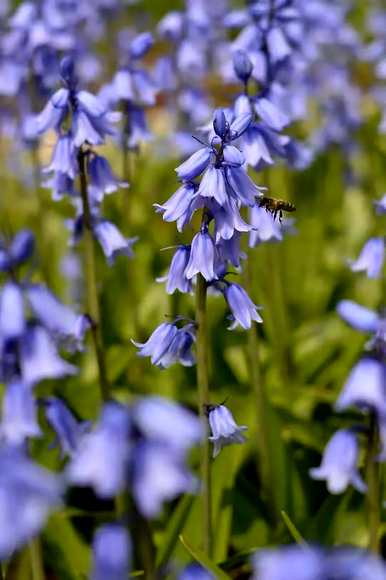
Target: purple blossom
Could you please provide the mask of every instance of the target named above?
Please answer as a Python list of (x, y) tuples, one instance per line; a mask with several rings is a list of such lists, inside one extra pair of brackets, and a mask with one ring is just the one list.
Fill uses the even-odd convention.
[(71, 483), (80, 486), (91, 486), (100, 498), (112, 498), (124, 489), (127, 482), (127, 476), (130, 448), (129, 439), (130, 417), (127, 409), (118, 403), (109, 402), (104, 405), (100, 420), (92, 431), (83, 435), (66, 471), (67, 480)]
[(52, 510), (60, 506), (62, 490), (62, 485), (58, 476), (46, 470), (29, 460), (20, 452), (12, 448), (3, 446), (0, 450), (0, 492), (3, 499), (0, 510), (0, 556), (2, 560), (9, 558), (13, 552), (27, 542), (40, 531)]
[(138, 237), (130, 238), (125, 238), (116, 226), (111, 222), (104, 219), (100, 219), (94, 224), (93, 229), (96, 238), (100, 244), (109, 264), (113, 264), (117, 256), (122, 255), (129, 257), (133, 257), (133, 251), (132, 246), (137, 241)]
[(96, 530), (93, 542), (93, 567), (91, 576), (91, 580), (127, 580), (130, 570), (132, 547), (131, 540), (127, 531), (123, 526), (116, 524), (105, 524)]
[(243, 329), (250, 329), (253, 321), (260, 323), (264, 322), (257, 311), (257, 306), (253, 303), (244, 289), (240, 285), (233, 283), (227, 283), (224, 289), (224, 294), (232, 314), (233, 322), (230, 328), (232, 330), (240, 325)]
[(183, 293), (189, 293), (192, 289), (192, 284), (191, 280), (187, 279), (185, 275), (185, 270), (189, 261), (190, 253), (190, 246), (179, 246), (176, 251), (172, 259), (169, 270), (166, 276), (160, 278), (156, 281), (162, 282), (166, 281), (166, 292), (169, 294), (173, 294), (177, 289)]
[(105, 194), (110, 194), (116, 191), (120, 188), (128, 187), (128, 183), (119, 180), (113, 173), (109, 163), (105, 158), (96, 154), (94, 154), (88, 157), (88, 173), (89, 179), (88, 190), (92, 200), (95, 203), (102, 203)]
[(199, 273), (204, 277), (206, 281), (211, 281), (217, 278), (214, 269), (216, 251), (214, 241), (206, 228), (202, 228), (200, 232), (195, 235), (192, 242), (189, 261), (185, 271), (185, 275), (188, 280), (192, 278)]
[(3, 399), (2, 418), (0, 429), (3, 436), (6, 442), (12, 445), (17, 445), (21, 444), (29, 437), (40, 437), (41, 431), (37, 419), (37, 409), (31, 386), (21, 381), (13, 381), (7, 385)]
[(132, 340), (133, 344), (139, 348), (138, 356), (143, 357), (150, 356), (152, 364), (162, 369), (164, 369), (178, 362), (184, 366), (192, 366), (195, 362), (191, 349), (195, 339), (194, 326), (189, 324), (179, 330), (173, 323), (161, 323), (152, 334), (146, 343), (139, 343)]
[(256, 552), (252, 558), (253, 572), (253, 580), (285, 580), (288, 575), (288, 569), (292, 573), (297, 580), (317, 580), (322, 579), (323, 563), (322, 553), (317, 549), (312, 550), (297, 546), (286, 546), (279, 549), (263, 549)]
[(364, 493), (366, 490), (366, 486), (359, 473), (357, 467), (359, 456), (359, 448), (356, 436), (354, 432), (346, 429), (343, 429), (336, 432), (329, 441), (325, 449), (320, 467), (310, 469), (310, 474), (313, 479), (322, 480), (326, 480), (328, 489), (330, 493), (337, 494), (342, 493), (350, 483), (359, 491)]
[(249, 237), (249, 246), (254, 247), (260, 243), (274, 240), (281, 241), (283, 238), (282, 228), (279, 222), (275, 220), (272, 214), (268, 212), (263, 208), (255, 204), (250, 210), (250, 221), (253, 228), (251, 229)]
[(336, 411), (342, 411), (352, 406), (356, 406), (360, 408), (375, 410), (381, 416), (386, 416), (386, 369), (384, 363), (374, 358), (364, 357), (354, 366), (335, 405)]
[(194, 491), (196, 484), (194, 479), (182, 461), (181, 453), (174, 451), (169, 446), (157, 441), (143, 441), (136, 446), (133, 459), (133, 475), (132, 488), (135, 501), (141, 513), (148, 518), (156, 517), (161, 510), (163, 502), (172, 500), (180, 494)]
[(78, 448), (79, 442), (86, 429), (87, 423), (82, 423), (78, 422), (72, 413), (61, 399), (52, 396), (44, 398), (43, 402), (45, 414), (47, 421), (54, 431), (56, 435), (56, 439), (61, 448), (61, 457), (72, 456)]
[(337, 306), (337, 311), (340, 317), (351, 326), (356, 329), (365, 332), (376, 332), (380, 322), (380, 317), (373, 311), (350, 300), (341, 300)]
[(208, 571), (199, 564), (197, 563), (192, 563), (185, 567), (183, 571), (178, 575), (178, 580), (215, 580), (215, 577)]
[(238, 426), (235, 421), (232, 414), (229, 409), (223, 405), (218, 405), (208, 406), (208, 417), (212, 435), (208, 438), (214, 443), (213, 453), (213, 457), (217, 457), (223, 447), (232, 444), (239, 444), (244, 443), (246, 439), (242, 432), (247, 429), (246, 425)]
[(384, 238), (380, 237), (378, 238), (370, 238), (365, 244), (356, 260), (350, 262), (350, 267), (353, 272), (366, 272), (368, 278), (379, 278), (381, 274), (383, 266), (385, 253), (385, 243)]

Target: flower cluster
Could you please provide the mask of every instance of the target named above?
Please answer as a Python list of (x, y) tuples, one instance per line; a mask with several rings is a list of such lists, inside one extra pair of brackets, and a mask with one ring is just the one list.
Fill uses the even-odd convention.
[[(341, 318), (356, 330), (371, 335), (365, 346), (365, 352), (352, 370), (334, 407), (339, 413), (353, 407), (365, 412), (370, 412), (375, 418), (381, 442), (377, 457), (370, 457), (370, 461), (386, 461), (386, 321), (382, 304), (379, 314), (351, 300), (343, 300), (338, 303), (337, 311)], [(358, 432), (364, 430), (355, 426), (351, 429), (344, 429), (335, 433), (326, 447), (320, 468), (310, 470), (310, 474), (314, 479), (326, 479), (328, 488), (331, 493), (342, 493), (350, 483), (361, 492), (366, 492), (366, 487), (357, 470), (359, 455)], [(385, 242), (383, 238), (371, 238), (365, 245), (358, 259), (350, 265), (352, 272), (364, 271), (370, 279), (379, 278), (382, 273), (385, 249)]]

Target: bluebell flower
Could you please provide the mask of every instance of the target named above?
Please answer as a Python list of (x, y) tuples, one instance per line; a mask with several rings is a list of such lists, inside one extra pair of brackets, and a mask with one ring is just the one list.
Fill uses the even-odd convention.
[(139, 510), (146, 518), (154, 518), (160, 513), (163, 503), (171, 500), (180, 494), (194, 491), (196, 483), (186, 467), (180, 452), (161, 442), (151, 441), (141, 441), (135, 448), (133, 459), (133, 469), (132, 492)]
[(327, 486), (330, 493), (337, 494), (341, 493), (346, 490), (349, 484), (359, 491), (364, 493), (367, 489), (365, 484), (360, 475), (357, 467), (359, 455), (359, 448), (356, 434), (352, 431), (347, 429), (341, 429), (335, 433), (329, 441), (325, 449), (320, 467), (310, 469), (310, 475), (313, 479), (322, 480), (326, 480)]
[(154, 40), (153, 35), (149, 32), (143, 32), (135, 37), (130, 43), (129, 50), (131, 58), (136, 59), (142, 58), (150, 49), (154, 45)]
[(250, 210), (250, 222), (252, 226), (249, 236), (249, 246), (254, 247), (258, 244), (264, 242), (276, 240), (280, 242), (283, 238), (283, 234), (281, 225), (278, 221), (274, 219), (273, 215), (257, 204), (255, 204)]
[(290, 120), (288, 116), (284, 113), (269, 99), (265, 97), (257, 98), (254, 104), (255, 111), (268, 127), (272, 129), (277, 131), (281, 131), (285, 126), (289, 124)]
[(29, 230), (25, 229), (18, 232), (14, 237), (10, 244), (6, 244), (0, 239), (0, 271), (6, 272), (16, 268), (25, 262), (32, 256), (34, 249), (35, 241), (33, 233)]
[(385, 243), (384, 238), (380, 237), (378, 238), (370, 238), (365, 244), (356, 260), (350, 262), (350, 267), (353, 272), (366, 272), (368, 278), (380, 278), (383, 266), (385, 254)]
[(7, 443), (17, 445), (21, 444), (29, 437), (40, 437), (41, 431), (37, 419), (37, 409), (31, 386), (21, 381), (14, 380), (6, 386), (2, 407), (2, 419), (0, 429), (1, 434)]
[(232, 444), (240, 444), (246, 441), (243, 431), (247, 430), (246, 425), (238, 426), (235, 421), (231, 412), (225, 405), (210, 405), (208, 408), (208, 419), (212, 434), (209, 438), (214, 444), (213, 453), (213, 457), (217, 457), (223, 447)]
[(103, 219), (99, 219), (93, 226), (93, 230), (96, 238), (100, 244), (109, 264), (113, 264), (117, 256), (122, 255), (129, 257), (134, 256), (132, 246), (137, 241), (138, 237), (130, 238), (125, 238), (116, 226), (110, 221)]
[(110, 402), (104, 405), (100, 419), (93, 430), (83, 435), (66, 471), (67, 480), (74, 485), (83, 486), (91, 486), (100, 498), (112, 498), (122, 491), (126, 485), (130, 450), (129, 434), (130, 424), (130, 416), (127, 408), (116, 403)]
[(59, 378), (77, 373), (77, 368), (60, 358), (55, 345), (48, 332), (41, 326), (32, 325), (28, 327), (21, 343), (20, 362), (22, 377), (25, 382), (32, 385), (49, 378)]
[(215, 580), (215, 576), (207, 570), (197, 563), (192, 563), (185, 567), (179, 575), (177, 580)]
[(65, 175), (69, 178), (73, 180), (77, 174), (78, 170), (78, 164), (76, 156), (76, 151), (73, 140), (73, 135), (69, 132), (58, 135), (59, 136), (55, 146), (50, 165), (46, 167), (44, 171), (47, 173), (52, 172), (59, 172)]
[(386, 194), (384, 194), (382, 198), (378, 201), (378, 200), (374, 202), (374, 205), (376, 209), (376, 213), (379, 215), (383, 215), (386, 214)]
[(68, 306), (59, 301), (49, 290), (42, 285), (35, 284), (27, 287), (27, 296), (33, 312), (44, 327), (56, 338), (67, 344), (69, 348), (82, 349), (85, 333), (90, 327), (90, 321), (88, 317), (84, 315), (77, 314)]
[(350, 300), (341, 300), (337, 306), (337, 311), (340, 317), (354, 328), (364, 332), (371, 332), (375, 333), (377, 330), (381, 319), (377, 313), (369, 309)]
[(105, 524), (97, 529), (93, 542), (93, 567), (91, 575), (91, 580), (127, 580), (130, 570), (132, 549), (131, 540), (127, 531), (123, 526), (116, 524)]
[(208, 203), (207, 206), (211, 211), (215, 224), (215, 232), (214, 230), (216, 244), (218, 244), (221, 239), (229, 240), (234, 236), (235, 232), (246, 233), (251, 230), (251, 226), (245, 222), (241, 216), (237, 203), (230, 197), (223, 204), (222, 206), (213, 201)]
[(3, 446), (0, 450), (0, 492), (2, 499), (0, 510), (0, 559), (3, 560), (10, 557), (12, 553), (36, 535), (44, 525), (51, 511), (60, 506), (63, 487), (58, 476), (35, 464), (13, 448)]
[(361, 409), (366, 409), (375, 410), (381, 416), (386, 416), (386, 367), (384, 363), (374, 358), (364, 357), (354, 366), (335, 405), (336, 411), (342, 411), (353, 405)]
[(230, 328), (232, 330), (240, 325), (243, 329), (250, 329), (253, 321), (262, 323), (263, 321), (257, 310), (258, 307), (253, 303), (244, 289), (240, 285), (233, 283), (226, 283), (225, 287), (223, 292), (232, 313), (233, 322)]
[(202, 227), (200, 232), (195, 235), (192, 241), (189, 261), (185, 271), (185, 276), (189, 279), (193, 278), (196, 274), (200, 273), (208, 282), (217, 278), (214, 269), (216, 254), (216, 250), (214, 242), (206, 227)]
[(64, 402), (60, 399), (53, 396), (43, 398), (44, 411), (47, 421), (54, 431), (56, 435), (56, 439), (60, 447), (62, 457), (68, 456), (72, 456), (78, 448), (79, 442), (86, 429), (87, 423), (81, 422), (77, 420)]
[(133, 406), (133, 421), (144, 437), (148, 440), (162, 443), (175, 450), (186, 451), (195, 445), (199, 444), (203, 436), (203, 431), (201, 423), (198, 417), (190, 411), (175, 402), (159, 396), (149, 396), (140, 400)]
[(13, 282), (6, 282), (0, 292), (0, 340), (16, 339), (20, 338), (24, 333), (26, 326), (24, 311), (24, 300), (22, 291), (19, 285)]
[[(217, 253), (219, 261), (223, 263), (228, 261), (237, 268), (240, 267), (240, 259), (246, 259), (246, 254), (240, 250), (240, 241), (241, 235), (239, 232), (235, 231), (233, 235), (230, 239), (221, 239), (216, 245)], [(226, 267), (222, 273), (222, 275), (216, 268), (216, 273), (220, 279), (226, 272)]]
[(233, 55), (233, 65), (235, 72), (237, 76), (242, 82), (247, 83), (252, 73), (253, 65), (246, 52), (241, 50), (237, 50)]
[(157, 281), (162, 282), (166, 281), (166, 292), (169, 294), (173, 294), (177, 289), (183, 293), (189, 293), (192, 289), (192, 284), (191, 280), (187, 279), (185, 275), (185, 270), (189, 261), (190, 253), (190, 246), (183, 245), (178, 247), (172, 259), (167, 275), (157, 280)]
[(59, 128), (69, 111), (69, 107), (70, 91), (65, 88), (61, 88), (53, 94), (40, 114), (36, 117), (36, 129), (38, 135), (42, 134), (51, 129), (59, 130)]
[(129, 185), (125, 182), (121, 181), (114, 175), (109, 163), (104, 157), (94, 153), (94, 154), (88, 156), (88, 162), (87, 166), (89, 179), (88, 188), (89, 193), (94, 203), (101, 203), (105, 194), (110, 194), (114, 192), (119, 188), (123, 188)]
[(209, 164), (211, 159), (212, 151), (209, 147), (205, 147), (200, 149), (194, 153), (184, 162), (176, 168), (177, 176), (178, 174), (179, 179), (186, 181), (191, 181), (203, 172)]
[(164, 369), (178, 362), (185, 366), (191, 366), (195, 363), (195, 359), (191, 349), (195, 340), (195, 335), (194, 328), (192, 324), (185, 325), (183, 328), (179, 329), (174, 324), (168, 323), (163, 323), (154, 331), (146, 343), (139, 343), (132, 340), (133, 344), (139, 348), (138, 356), (145, 357), (150, 355), (152, 364), (162, 369)]
[(176, 221), (178, 231), (182, 231), (183, 227), (189, 222), (192, 212), (191, 206), (197, 187), (192, 183), (188, 182), (181, 185), (181, 187), (163, 204), (154, 204), (157, 211), (163, 214), (163, 220), (167, 222)]
[(386, 566), (382, 559), (371, 553), (364, 550), (352, 548), (338, 548), (326, 554), (325, 559), (326, 577), (347, 580), (359, 580), (367, 578), (373, 580), (385, 580), (386, 576)]
[(292, 576), (298, 580), (320, 580), (325, 577), (323, 575), (324, 564), (322, 552), (318, 549), (307, 549), (297, 546), (287, 546), (276, 549), (266, 549), (258, 550), (252, 557), (253, 574), (252, 580), (287, 580), (289, 569)]

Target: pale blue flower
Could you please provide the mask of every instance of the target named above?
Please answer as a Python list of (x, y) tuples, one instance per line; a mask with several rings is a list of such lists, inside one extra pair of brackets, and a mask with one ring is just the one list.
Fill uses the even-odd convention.
[(37, 409), (31, 386), (19, 380), (15, 380), (6, 386), (2, 406), (2, 419), (0, 429), (2, 435), (7, 443), (17, 445), (22, 444), (28, 437), (37, 437), (41, 436), (41, 431), (37, 419)]
[(349, 484), (359, 491), (364, 493), (367, 488), (358, 471), (359, 448), (356, 434), (352, 430), (343, 429), (336, 432), (329, 441), (325, 449), (320, 467), (310, 469), (310, 474), (313, 479), (322, 480), (326, 480), (328, 491), (333, 494), (338, 494), (344, 492)]
[(366, 272), (368, 278), (378, 279), (381, 275), (384, 261), (385, 251), (385, 243), (384, 238), (380, 237), (378, 238), (370, 238), (363, 247), (356, 261), (350, 261), (350, 267), (353, 272)]
[(132, 549), (131, 540), (127, 531), (123, 526), (116, 524), (105, 524), (97, 529), (93, 542), (93, 567), (91, 575), (91, 580), (127, 580), (129, 574), (131, 563)]
[(364, 357), (354, 366), (335, 405), (336, 411), (342, 411), (352, 406), (355, 406), (361, 409), (369, 409), (377, 411), (380, 416), (386, 416), (386, 367), (384, 363), (374, 358)]
[(235, 421), (231, 412), (224, 404), (220, 405), (208, 406), (208, 419), (212, 434), (208, 439), (214, 443), (213, 453), (213, 457), (216, 457), (220, 452), (223, 447), (232, 444), (239, 444), (244, 443), (246, 439), (243, 433), (247, 428), (247, 426), (238, 426)]

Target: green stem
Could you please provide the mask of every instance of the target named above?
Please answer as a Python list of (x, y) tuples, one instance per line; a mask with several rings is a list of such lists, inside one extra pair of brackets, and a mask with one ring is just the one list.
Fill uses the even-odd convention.
[(42, 558), (42, 549), (40, 539), (37, 537), (30, 541), (29, 545), (31, 562), (32, 580), (45, 580), (45, 576)]
[(375, 553), (379, 553), (380, 549), (379, 540), (380, 514), (380, 465), (377, 456), (379, 453), (379, 435), (376, 415), (372, 412), (370, 419), (368, 447), (367, 466), (366, 471), (368, 488), (367, 497), (368, 522), (369, 530), (369, 549)]
[(202, 448), (201, 457), (202, 503), (202, 516), (204, 548), (205, 553), (210, 557), (213, 549), (212, 510), (211, 484), (210, 445), (208, 437), (208, 425), (206, 415), (206, 405), (210, 404), (209, 397), (209, 380), (208, 357), (207, 316), (207, 285), (205, 280), (201, 274), (197, 275), (196, 296), (196, 311), (197, 333), (196, 343), (197, 361), (197, 380), (200, 418), (205, 428), (205, 437)]
[[(264, 384), (262, 380), (260, 369), (258, 337), (256, 325), (252, 324), (251, 328), (248, 331), (248, 350), (250, 379), (254, 390), (256, 412), (257, 430), (257, 442), (259, 473), (264, 497), (267, 499), (270, 511), (270, 515), (273, 522), (277, 522), (279, 517), (275, 499), (274, 489), (274, 475), (271, 455), (270, 451), (269, 432), (269, 404)], [(253, 285), (253, 257), (252, 253), (249, 249), (246, 268), (245, 284), (247, 293), (251, 296)]]
[(104, 349), (101, 330), (100, 311), (97, 282), (95, 253), (91, 214), (88, 196), (86, 165), (86, 154), (81, 148), (78, 155), (80, 181), (84, 226), (84, 268), (86, 280), (86, 293), (88, 313), (91, 319), (91, 331), (98, 368), (100, 389), (103, 400), (107, 400), (110, 394), (106, 371)]

